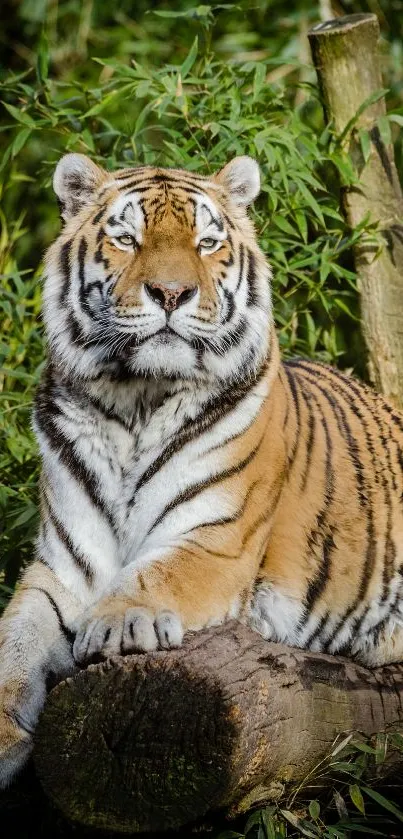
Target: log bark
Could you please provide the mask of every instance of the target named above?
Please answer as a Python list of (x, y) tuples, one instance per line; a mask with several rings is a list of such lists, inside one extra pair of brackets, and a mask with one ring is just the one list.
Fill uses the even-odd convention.
[(373, 672), (340, 657), (315, 654), (271, 643), (236, 622), (187, 637), (181, 650), (113, 659), (103, 664), (93, 665), (57, 686), (50, 694), (38, 727), (34, 754), (37, 772), (47, 793), (68, 817), (83, 824), (124, 832), (160, 831), (185, 825), (212, 811), (224, 808), (231, 816), (248, 808), (257, 801), (274, 799), (291, 782), (299, 782), (328, 753), (337, 735), (356, 729), (367, 735), (389, 728), (401, 729), (403, 724), (403, 666), (389, 666)]
[[(351, 227), (355, 229), (369, 213), (372, 221), (378, 223), (384, 239), (380, 255), (376, 254), (377, 248), (364, 237), (355, 247), (355, 258), (361, 296), (362, 327), (368, 351), (370, 376), (377, 388), (398, 407), (403, 407), (403, 198), (394, 160), (392, 144), (384, 145), (377, 121), (386, 114), (384, 97), (370, 105), (353, 121), (362, 104), (383, 87), (378, 51), (379, 25), (374, 14), (356, 14), (320, 24), (313, 28), (308, 35), (323, 101), (327, 121), (333, 124), (337, 137), (344, 137), (342, 144), (349, 151), (359, 176), (359, 186), (343, 189), (343, 204), (346, 217)], [(359, 134), (364, 129), (370, 142), (370, 158), (365, 162)]]

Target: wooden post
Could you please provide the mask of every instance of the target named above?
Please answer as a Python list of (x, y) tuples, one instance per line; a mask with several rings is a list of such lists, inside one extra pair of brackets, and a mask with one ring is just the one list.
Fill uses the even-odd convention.
[(401, 666), (389, 666), (373, 672), (339, 657), (317, 654), (270, 643), (236, 622), (188, 636), (181, 650), (113, 659), (103, 664), (93, 665), (52, 690), (37, 729), (35, 752), (36, 771), (47, 793), (69, 818), (87, 825), (123, 832), (157, 831), (177, 828), (220, 808), (232, 815), (249, 808), (255, 802), (277, 799), (289, 782), (299, 782), (329, 753), (336, 736), (356, 729), (367, 735), (384, 730), (403, 729), (403, 675)]
[[(309, 33), (309, 41), (322, 95), (326, 119), (333, 124), (336, 133), (340, 138), (346, 132), (342, 142), (351, 155), (359, 176), (359, 187), (343, 188), (343, 206), (348, 221), (353, 229), (370, 213), (371, 220), (378, 223), (383, 236), (383, 246), (380, 254), (375, 253), (374, 246), (364, 239), (355, 246), (354, 252), (361, 296), (362, 325), (369, 357), (369, 373), (376, 387), (398, 407), (403, 408), (403, 198), (394, 160), (392, 144), (385, 146), (376, 121), (386, 113), (384, 97), (366, 108), (354, 122), (354, 118), (364, 102), (383, 87), (378, 53), (379, 23), (374, 14), (355, 14), (316, 25)], [(358, 132), (362, 129), (366, 130), (370, 139), (370, 155), (365, 163)]]

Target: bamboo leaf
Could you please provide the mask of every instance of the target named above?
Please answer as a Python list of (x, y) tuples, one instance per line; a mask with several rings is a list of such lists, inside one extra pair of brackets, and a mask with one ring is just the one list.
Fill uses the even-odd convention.
[(371, 140), (369, 132), (362, 128), (359, 132), (359, 137), (361, 148), (365, 163), (367, 163), (370, 157), (371, 153)]
[(16, 122), (31, 128), (35, 127), (35, 123), (29, 114), (18, 108), (10, 104), (3, 101), (2, 103), (6, 109), (10, 114)]
[(379, 804), (385, 809), (394, 815), (399, 821), (403, 822), (403, 812), (391, 802), (387, 798), (377, 791), (365, 786), (361, 788), (366, 794)]
[(363, 797), (360, 789), (357, 784), (349, 785), (349, 791), (350, 797), (353, 803), (361, 814), (365, 815), (365, 806)]
[(191, 48), (186, 58), (181, 66), (180, 71), (181, 78), (184, 79), (190, 71), (194, 64), (197, 58), (198, 50), (198, 40), (197, 35), (194, 40)]

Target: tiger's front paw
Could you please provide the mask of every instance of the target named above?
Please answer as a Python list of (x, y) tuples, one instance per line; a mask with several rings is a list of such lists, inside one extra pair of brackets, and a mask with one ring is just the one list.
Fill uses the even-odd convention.
[(10, 681), (0, 686), (0, 789), (7, 787), (28, 759), (33, 747), (33, 734), (39, 714), (42, 709), (45, 698), (45, 685), (33, 687), (16, 681)]
[(121, 655), (150, 652), (159, 648), (164, 649), (178, 648), (181, 644), (183, 637), (183, 630), (181, 621), (178, 615), (168, 610), (162, 610), (155, 614), (152, 610), (144, 607), (130, 607), (121, 615), (114, 614), (88, 617), (78, 627), (73, 648), (74, 660), (81, 665), (100, 658), (104, 659), (117, 654)]

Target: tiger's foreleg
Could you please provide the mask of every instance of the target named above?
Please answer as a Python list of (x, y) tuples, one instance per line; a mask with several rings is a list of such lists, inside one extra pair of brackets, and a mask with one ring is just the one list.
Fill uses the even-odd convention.
[(197, 544), (197, 534), (191, 546), (156, 552), (155, 556), (148, 555), (141, 565), (128, 565), (117, 577), (109, 595), (98, 601), (78, 628), (74, 648), (74, 656), (81, 664), (95, 655), (125, 654), (135, 651), (147, 651), (159, 648), (167, 649), (180, 646), (184, 632), (222, 623), (227, 619), (240, 616), (245, 599), (249, 599), (255, 573), (254, 554), (240, 555), (221, 545), (214, 550), (210, 542), (208, 550)]
[(53, 676), (60, 678), (70, 674), (76, 669), (72, 653), (73, 634), (70, 627), (82, 605), (62, 584), (51, 569), (38, 560), (31, 565), (25, 573), (15, 594), (0, 620), (0, 788), (7, 786), (26, 761), (32, 749), (32, 735), (46, 698), (47, 680)]

